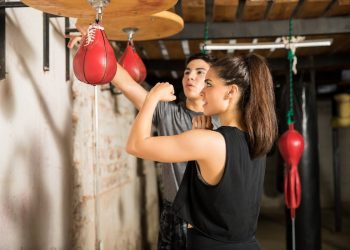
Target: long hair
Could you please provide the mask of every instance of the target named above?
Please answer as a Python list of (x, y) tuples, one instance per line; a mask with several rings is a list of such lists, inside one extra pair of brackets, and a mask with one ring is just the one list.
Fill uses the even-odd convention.
[(241, 97), (238, 103), (242, 116), (242, 120), (243, 124), (247, 130), (251, 157), (254, 158), (264, 155), (271, 149), (277, 135), (277, 122), (275, 110), (275, 102), (272, 77), (264, 58), (255, 54), (248, 54), (247, 56), (227, 57), (222, 58), (213, 63), (211, 67), (217, 72), (218, 76), (224, 80), (228, 86), (234, 84), (239, 87), (241, 93)]

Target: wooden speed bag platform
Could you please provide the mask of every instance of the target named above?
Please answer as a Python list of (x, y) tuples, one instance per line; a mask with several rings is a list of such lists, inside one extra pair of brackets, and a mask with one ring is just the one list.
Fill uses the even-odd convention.
[[(107, 6), (103, 10), (103, 17), (124, 17), (131, 16), (150, 15), (162, 11), (169, 9), (176, 4), (177, 0), (161, 0), (163, 1), (155, 0), (111, 0)], [(96, 15), (96, 10), (89, 4), (88, 0), (22, 0), (23, 3), (31, 7), (47, 13), (66, 17), (87, 18), (93, 19)]]
[[(126, 41), (128, 40), (128, 33), (125, 32), (125, 29), (130, 28), (136, 28), (137, 30), (133, 35), (133, 41), (155, 40), (167, 37), (174, 35), (182, 30), (184, 26), (184, 22), (182, 18), (176, 14), (172, 12), (168, 11), (163, 11), (158, 13), (147, 16), (127, 17), (119, 17), (103, 16), (102, 25), (105, 29), (106, 34), (109, 40)], [(82, 27), (86, 27), (94, 22), (94, 18), (79, 18), (76, 24)]]

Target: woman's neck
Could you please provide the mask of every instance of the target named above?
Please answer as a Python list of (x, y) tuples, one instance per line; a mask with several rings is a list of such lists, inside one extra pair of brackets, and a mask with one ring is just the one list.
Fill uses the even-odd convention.
[(236, 127), (243, 131), (247, 130), (246, 129), (244, 125), (243, 125), (241, 113), (239, 112), (230, 112), (228, 113), (224, 113), (220, 115), (219, 114), (220, 124), (222, 126), (227, 126)]

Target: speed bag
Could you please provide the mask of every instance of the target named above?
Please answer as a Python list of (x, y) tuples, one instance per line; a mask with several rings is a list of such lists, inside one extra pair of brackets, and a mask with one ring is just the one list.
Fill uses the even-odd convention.
[(146, 68), (142, 60), (137, 53), (132, 43), (132, 42), (129, 41), (127, 46), (119, 61), (120, 64), (129, 74), (136, 82), (141, 83), (146, 79), (147, 73)]
[(98, 85), (109, 83), (115, 75), (117, 70), (117, 62), (114, 53), (113, 49), (110, 44), (105, 33), (104, 29), (100, 24), (95, 23), (89, 26), (87, 34), (83, 37), (77, 52), (73, 60), (73, 68), (75, 76), (81, 81), (87, 83), (87, 84)]

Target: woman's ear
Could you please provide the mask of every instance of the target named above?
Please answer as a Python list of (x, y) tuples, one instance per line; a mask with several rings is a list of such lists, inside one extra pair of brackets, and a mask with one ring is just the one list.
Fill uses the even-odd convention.
[(232, 98), (232, 97), (237, 95), (238, 92), (239, 94), (239, 89), (237, 85), (233, 84), (234, 85), (230, 85), (228, 91), (226, 95), (227, 98)]

